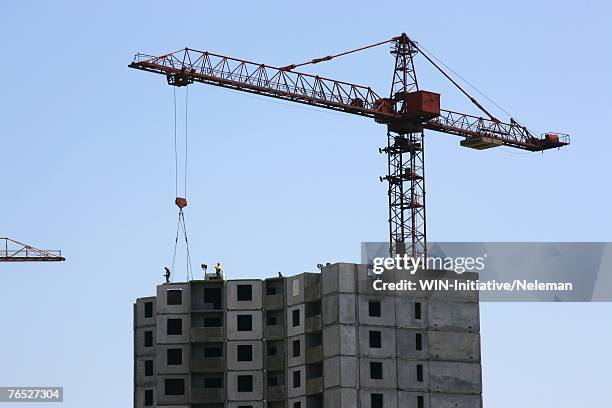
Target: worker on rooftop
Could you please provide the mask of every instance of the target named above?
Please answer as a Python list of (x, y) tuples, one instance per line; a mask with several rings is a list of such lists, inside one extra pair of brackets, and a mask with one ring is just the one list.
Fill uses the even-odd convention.
[(216, 275), (216, 279), (222, 279), (222, 276), (223, 272), (221, 268), (221, 266), (219, 262), (217, 262), (214, 267)]
[(170, 279), (171, 273), (170, 269), (168, 267), (164, 267), (165, 271), (165, 274), (164, 274), (166, 281), (166, 283), (170, 283)]

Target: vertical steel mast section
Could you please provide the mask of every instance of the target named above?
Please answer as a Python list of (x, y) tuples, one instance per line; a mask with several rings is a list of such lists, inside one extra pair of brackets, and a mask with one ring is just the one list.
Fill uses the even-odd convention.
[[(427, 251), (426, 240), (426, 222), (423, 130), (409, 126), (395, 126), (393, 122), (388, 125), (387, 137), (388, 141), (387, 147), (383, 149), (388, 158), (388, 175), (384, 178), (388, 183), (390, 255), (405, 254), (415, 257), (422, 255), (426, 256)], [(395, 63), (390, 98), (393, 110), (403, 116), (408, 115), (408, 108), (406, 98), (409, 94), (419, 90), (413, 59), (417, 52), (405, 34), (391, 44), (391, 54), (395, 56)]]

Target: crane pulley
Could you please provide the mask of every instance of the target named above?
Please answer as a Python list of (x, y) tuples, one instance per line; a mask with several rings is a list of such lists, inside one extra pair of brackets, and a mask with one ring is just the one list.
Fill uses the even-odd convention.
[[(388, 174), (383, 178), (388, 184), (390, 253), (418, 256), (427, 254), (426, 233), (424, 158), (424, 130), (431, 130), (463, 137), (460, 145), (478, 150), (504, 146), (535, 152), (562, 147), (569, 144), (569, 135), (550, 132), (538, 137), (514, 119), (504, 122), (497, 119), (438, 65), (406, 33), (387, 40), (352, 50), (282, 67), (276, 67), (189, 48), (158, 56), (138, 54), (128, 67), (164, 75), (169, 85), (180, 87), (197, 82), (309, 105), (374, 119), (376, 122), (387, 126), (387, 146), (381, 150), (388, 157)], [(395, 60), (390, 97), (383, 97), (370, 87), (294, 71), (298, 67), (318, 63), (387, 43), (391, 43), (391, 52)], [(419, 53), (457, 87), (488, 118), (447, 110), (440, 108), (440, 94), (419, 89), (413, 58)]]

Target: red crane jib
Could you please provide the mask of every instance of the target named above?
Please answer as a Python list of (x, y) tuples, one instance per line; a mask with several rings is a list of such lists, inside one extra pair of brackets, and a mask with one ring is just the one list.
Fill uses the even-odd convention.
[[(467, 138), (464, 145), (468, 147), (484, 139), (494, 141), (490, 146), (503, 145), (530, 151), (538, 151), (561, 147), (569, 144), (569, 135), (554, 133), (548, 133), (542, 137), (535, 136), (525, 127), (514, 121), (507, 123), (466, 114), (440, 109), (440, 95), (434, 92), (420, 91), (395, 94), (394, 100), (382, 97), (369, 87), (289, 70), (215, 54), (187, 48), (157, 57), (138, 53), (129, 67), (164, 75), (171, 86), (184, 86), (198, 82), (271, 97), (372, 118), (377, 122), (388, 125), (391, 131), (419, 131), (427, 129)], [(399, 111), (394, 110), (397, 101), (402, 101)]]

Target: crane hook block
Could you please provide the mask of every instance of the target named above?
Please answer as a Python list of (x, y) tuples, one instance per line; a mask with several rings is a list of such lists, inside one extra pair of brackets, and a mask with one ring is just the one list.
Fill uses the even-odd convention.
[(187, 201), (185, 198), (181, 197), (177, 197), (175, 200), (175, 204), (181, 209), (182, 209), (187, 206)]

